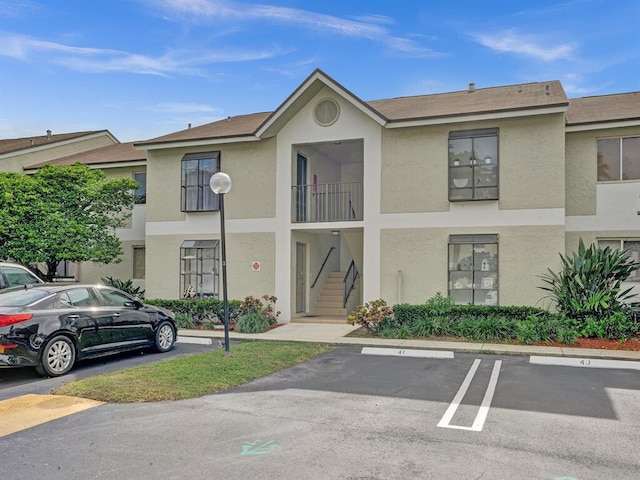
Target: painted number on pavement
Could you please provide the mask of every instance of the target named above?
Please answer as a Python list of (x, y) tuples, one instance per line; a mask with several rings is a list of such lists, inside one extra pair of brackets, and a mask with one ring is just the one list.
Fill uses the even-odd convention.
[(241, 455), (259, 455), (269, 453), (281, 447), (276, 444), (272, 440), (265, 442), (260, 441), (262, 440), (256, 440), (252, 442), (246, 441), (243, 443)]

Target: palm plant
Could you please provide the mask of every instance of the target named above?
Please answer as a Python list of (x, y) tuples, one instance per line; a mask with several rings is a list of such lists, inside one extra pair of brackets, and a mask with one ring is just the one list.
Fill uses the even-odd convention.
[(624, 311), (624, 302), (633, 296), (630, 292), (631, 288), (622, 290), (622, 283), (639, 267), (640, 263), (632, 260), (627, 250), (622, 251), (608, 247), (601, 248), (592, 243), (587, 249), (580, 238), (578, 251), (566, 256), (560, 255), (563, 270), (558, 274), (549, 269), (549, 273), (540, 276), (546, 285), (540, 288), (549, 292), (559, 311), (574, 319), (583, 320), (588, 316), (602, 318), (615, 312)]
[(144, 298), (145, 290), (138, 286), (134, 286), (132, 280), (128, 280), (124, 281), (119, 279), (108, 276), (107, 278), (103, 277), (102, 280), (105, 285), (121, 290), (129, 294), (140, 298)]

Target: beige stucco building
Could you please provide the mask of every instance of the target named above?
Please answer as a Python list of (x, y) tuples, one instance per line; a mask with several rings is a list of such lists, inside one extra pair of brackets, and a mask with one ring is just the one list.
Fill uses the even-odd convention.
[(134, 248), (144, 249), (144, 279), (137, 279), (149, 298), (214, 297), (221, 295), (220, 203), (209, 187), (210, 176), (219, 170), (228, 174), (234, 184), (224, 199), (229, 298), (276, 295), (282, 321), (310, 315), (344, 315), (357, 304), (382, 297), (389, 303), (421, 303), (439, 292), (461, 303), (546, 306), (539, 276), (560, 266), (559, 254), (575, 249), (579, 238), (640, 253), (639, 203), (640, 187), (640, 92), (569, 100), (558, 80), (476, 90), (472, 83), (467, 90), (452, 93), (388, 99), (365, 102), (317, 69), (273, 112), (237, 116), (134, 144), (141, 156), (133, 163), (122, 160), (94, 166), (129, 175), (146, 173), (146, 204), (137, 205), (131, 229), (122, 230), (126, 260), (116, 267), (78, 267), (78, 279), (91, 282), (105, 275), (132, 279)]

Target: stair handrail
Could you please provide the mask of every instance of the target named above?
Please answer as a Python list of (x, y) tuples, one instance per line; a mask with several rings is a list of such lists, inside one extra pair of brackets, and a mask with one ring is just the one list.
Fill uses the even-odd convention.
[(329, 250), (321, 266), (319, 271), (314, 280), (310, 288), (314, 288), (330, 256), (332, 252), (336, 247), (332, 246)]
[(352, 260), (349, 266), (343, 282), (344, 284), (343, 308), (346, 308), (347, 301), (351, 293), (355, 288), (355, 283), (358, 277), (359, 273), (354, 260)]

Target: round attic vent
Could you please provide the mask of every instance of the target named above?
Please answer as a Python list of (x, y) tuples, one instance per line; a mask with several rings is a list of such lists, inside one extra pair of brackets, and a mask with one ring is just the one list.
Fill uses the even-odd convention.
[(329, 126), (336, 122), (338, 118), (340, 112), (338, 103), (331, 99), (323, 99), (318, 102), (315, 107), (314, 112), (314, 118), (317, 123), (322, 126)]

